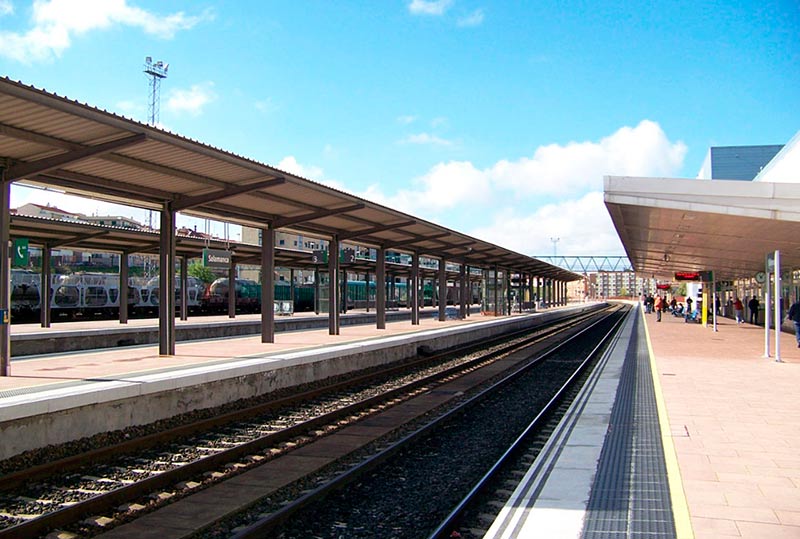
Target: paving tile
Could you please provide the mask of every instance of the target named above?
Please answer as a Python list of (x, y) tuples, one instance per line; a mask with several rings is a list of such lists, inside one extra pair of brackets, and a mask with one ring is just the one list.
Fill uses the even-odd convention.
[(692, 523), (695, 534), (695, 539), (726, 537), (740, 537), (739, 530), (734, 520), (718, 519), (697, 518), (692, 518)]
[(772, 525), (755, 522), (740, 522), (736, 522), (742, 539), (798, 539), (800, 536), (800, 527), (795, 526), (777, 525)]
[[(696, 538), (729, 537), (767, 538), (800, 537), (800, 404), (800, 355), (792, 345), (792, 334), (781, 334), (783, 364), (763, 357), (763, 330), (735, 325), (721, 318), (718, 333), (698, 325), (689, 327), (669, 320), (665, 323), (648, 325), (669, 419), (674, 445)], [(689, 440), (678, 436), (682, 428), (688, 430)]]

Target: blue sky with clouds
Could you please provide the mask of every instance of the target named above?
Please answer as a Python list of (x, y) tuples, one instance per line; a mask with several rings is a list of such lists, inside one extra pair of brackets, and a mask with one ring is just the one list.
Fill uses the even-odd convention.
[[(140, 121), (147, 121), (148, 81), (142, 70), (146, 55), (171, 64), (161, 88), (160, 124), (163, 128), (292, 172), (527, 254), (552, 255), (552, 237), (559, 237), (558, 254), (624, 254), (601, 199), (603, 174), (695, 178), (709, 145), (783, 144), (798, 131), (800, 92), (800, 8), (795, 0), (725, 1), (532, 2), (464, 0), (300, 1), (0, 0), (0, 74)], [(91, 213), (108, 211), (97, 203), (45, 198), (41, 191), (14, 189), (12, 204), (51, 202), (69, 210)], [(134, 209), (115, 212), (141, 218)]]

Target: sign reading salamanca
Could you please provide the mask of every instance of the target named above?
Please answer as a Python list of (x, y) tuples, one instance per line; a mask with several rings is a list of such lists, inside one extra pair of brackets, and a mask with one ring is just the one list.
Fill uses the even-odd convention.
[(230, 251), (211, 249), (203, 249), (203, 266), (213, 268), (227, 268), (231, 265), (232, 255)]

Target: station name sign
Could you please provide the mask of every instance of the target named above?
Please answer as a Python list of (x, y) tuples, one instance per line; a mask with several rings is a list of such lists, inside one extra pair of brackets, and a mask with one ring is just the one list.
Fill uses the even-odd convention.
[(203, 249), (203, 266), (211, 268), (227, 268), (230, 266), (232, 258), (232, 253), (229, 251), (214, 249)]
[(713, 273), (710, 271), (679, 271), (674, 274), (676, 281), (692, 281), (711, 282), (713, 279)]

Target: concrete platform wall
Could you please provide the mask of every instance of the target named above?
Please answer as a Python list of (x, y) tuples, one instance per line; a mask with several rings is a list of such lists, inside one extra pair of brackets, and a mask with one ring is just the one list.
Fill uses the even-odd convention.
[(54, 390), (43, 390), (20, 401), (17, 406), (2, 408), (4, 419), (0, 424), (0, 459), (4, 459), (31, 449), (72, 441), (97, 434), (150, 423), (188, 412), (220, 406), (234, 401), (263, 395), (271, 392), (413, 357), (422, 346), (439, 351), (525, 328), (531, 328), (552, 321), (601, 308), (600, 303), (529, 315), (478, 322), (460, 326), (367, 340), (312, 350), (257, 356), (220, 363), (106, 381), (99, 380)]
[[(112, 328), (72, 330), (60, 330), (55, 327), (47, 331), (27, 334), (12, 335), (10, 344), (12, 357), (47, 354), (53, 354), (66, 352), (154, 344), (158, 344), (159, 334), (159, 327), (155, 323), (147, 327), (118, 325)], [(204, 323), (201, 318), (194, 318), (189, 326), (176, 325), (176, 341), (180, 342), (261, 334), (261, 319), (252, 319), (228, 320), (223, 323), (215, 322)], [(297, 317), (278, 317), (275, 321), (275, 332), (297, 331), (328, 327), (328, 316), (317, 316), (309, 317), (299, 316)], [(376, 314), (359, 312), (340, 316), (341, 326), (368, 324), (376, 324)], [(385, 313), (387, 322), (411, 319), (410, 310)], [(479, 308), (474, 308), (472, 312), (479, 312)]]

